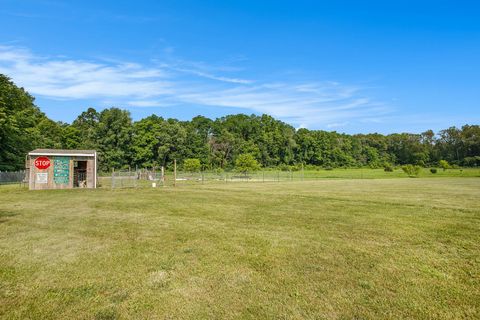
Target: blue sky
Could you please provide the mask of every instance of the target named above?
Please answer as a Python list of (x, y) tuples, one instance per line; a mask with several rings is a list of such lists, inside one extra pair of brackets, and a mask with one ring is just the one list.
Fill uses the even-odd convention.
[(186, 120), (200, 114), (213, 118), (232, 113), (268, 113), (294, 126), (353, 133), (421, 132), (428, 129), (439, 130), (453, 125), (478, 124), (480, 119), (480, 6), (478, 1), (233, 1), (75, 1), (43, 0), (29, 1), (0, 0), (0, 73), (6, 74), (36, 97), (36, 104), (52, 119), (70, 122), (82, 111), (91, 105), (99, 110), (112, 106), (128, 109), (135, 120), (153, 114)]

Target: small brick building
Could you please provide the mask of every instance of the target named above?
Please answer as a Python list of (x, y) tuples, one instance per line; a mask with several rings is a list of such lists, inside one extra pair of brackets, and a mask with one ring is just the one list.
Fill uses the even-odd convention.
[(29, 179), (29, 190), (87, 188), (96, 188), (97, 174), (97, 154), (95, 150), (72, 150), (50, 149), (37, 149), (28, 153), (26, 161), (26, 168)]

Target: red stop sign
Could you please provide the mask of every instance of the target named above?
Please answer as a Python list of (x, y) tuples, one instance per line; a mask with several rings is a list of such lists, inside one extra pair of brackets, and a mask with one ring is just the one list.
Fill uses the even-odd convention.
[(36, 158), (34, 163), (37, 168), (43, 170), (43, 169), (47, 169), (50, 165), (50, 159), (46, 157), (40, 157)]

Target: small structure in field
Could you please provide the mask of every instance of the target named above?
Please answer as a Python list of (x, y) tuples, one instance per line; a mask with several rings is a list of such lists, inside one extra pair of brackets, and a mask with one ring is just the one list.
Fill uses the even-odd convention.
[(97, 154), (95, 150), (73, 150), (51, 149), (37, 149), (28, 153), (26, 160), (26, 168), (29, 179), (29, 190), (87, 188), (96, 188), (97, 174)]

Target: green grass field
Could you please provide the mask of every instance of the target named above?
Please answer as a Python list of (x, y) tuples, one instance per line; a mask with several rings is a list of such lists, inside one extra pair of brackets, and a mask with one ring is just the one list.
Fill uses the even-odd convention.
[(0, 187), (0, 319), (357, 319), (480, 319), (480, 178), (437, 177), (420, 179), (330, 179), (309, 181), (215, 184), (150, 189), (29, 191), (14, 186)]

